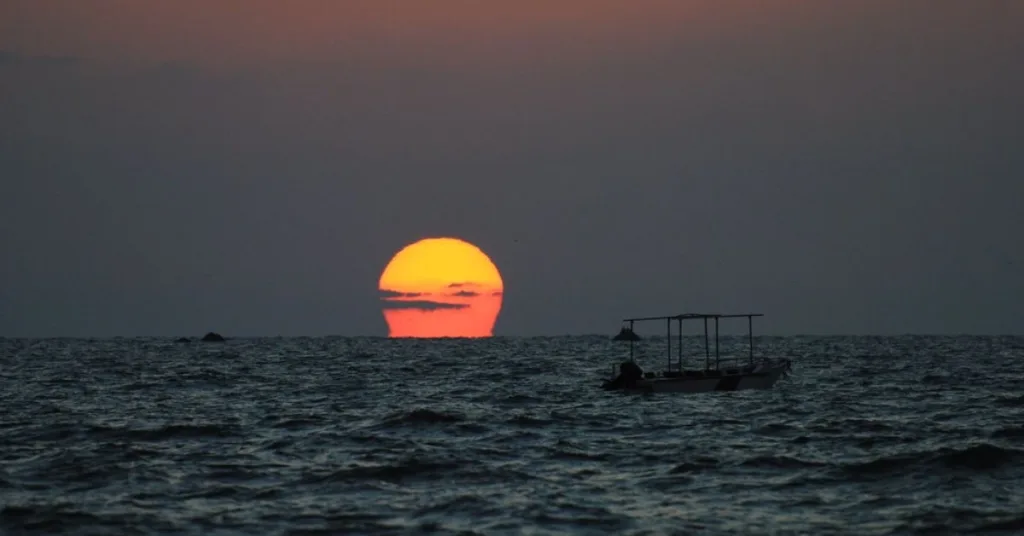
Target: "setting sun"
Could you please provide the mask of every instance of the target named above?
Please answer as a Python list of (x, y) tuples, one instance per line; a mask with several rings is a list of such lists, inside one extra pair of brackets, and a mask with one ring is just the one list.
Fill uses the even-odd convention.
[(474, 245), (456, 238), (427, 238), (407, 246), (393, 257), (381, 275), (379, 285), (390, 337), (488, 337), (492, 335), (494, 325), (500, 311), (503, 294), (503, 281), (497, 268), (487, 255)]

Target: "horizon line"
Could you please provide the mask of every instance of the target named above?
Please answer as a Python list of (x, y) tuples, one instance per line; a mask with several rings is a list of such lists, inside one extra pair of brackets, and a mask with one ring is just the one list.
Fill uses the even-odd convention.
[[(368, 335), (323, 334), (261, 335), (248, 334), (240, 335), (226, 335), (219, 333), (227, 340), (237, 339), (306, 338), (323, 338), (419, 340), (454, 340), (499, 339), (552, 338), (567, 337), (603, 337), (611, 341), (614, 336), (600, 333), (575, 333), (520, 335), (500, 334), (482, 337), (393, 337), (386, 335)], [(1024, 333), (966, 332), (904, 332), (882, 333), (818, 333), (806, 332), (804, 333), (754, 333), (754, 338), (763, 337), (906, 337), (910, 336), (923, 337), (1024, 337)], [(100, 340), (123, 339), (178, 339), (185, 338), (199, 342), (204, 335), (171, 335), (138, 334), (134, 335), (46, 335), (16, 336), (0, 335), (0, 340), (37, 340), (56, 339), (75, 340), (96, 339)], [(666, 334), (653, 334), (644, 336), (640, 342), (651, 339), (662, 340), (666, 338)], [(748, 337), (745, 332), (721, 333), (718, 337)], [(702, 334), (683, 334), (682, 338), (693, 338), (704, 339)], [(677, 339), (680, 334), (674, 333), (671, 337)]]

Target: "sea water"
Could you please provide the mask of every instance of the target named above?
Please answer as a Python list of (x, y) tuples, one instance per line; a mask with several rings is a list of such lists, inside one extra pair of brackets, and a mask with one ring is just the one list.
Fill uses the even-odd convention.
[[(1024, 531), (1024, 339), (1008, 337), (757, 337), (757, 355), (792, 358), (793, 373), (768, 391), (641, 395), (602, 391), (600, 385), (628, 352), (624, 344), (597, 337), (392, 340), (377, 338), (240, 338), (221, 343), (179, 343), (172, 339), (0, 339), (0, 532), (12, 534), (389, 534), (393, 533), (538, 534), (895, 534)], [(643, 342), (636, 353), (643, 368), (657, 371), (665, 364), (664, 339)], [(685, 339), (684, 365), (702, 366), (705, 358), (698, 339)], [(745, 337), (723, 340), (723, 354), (745, 356)]]

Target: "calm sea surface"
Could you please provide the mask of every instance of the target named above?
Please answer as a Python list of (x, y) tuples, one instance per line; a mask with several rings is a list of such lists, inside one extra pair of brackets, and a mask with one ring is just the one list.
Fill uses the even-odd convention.
[[(759, 354), (794, 359), (793, 374), (768, 391), (640, 395), (604, 392), (598, 388), (626, 349), (602, 336), (429, 341), (352, 338), (235, 339), (222, 344), (177, 344), (173, 339), (51, 340), (0, 340), (0, 534), (279, 534), (414, 533), (807, 534), (1022, 533), (1024, 527), (1024, 339), (983, 337), (804, 337), (756, 339)], [(641, 350), (640, 363), (648, 370), (661, 369), (663, 352), (652, 339)]]

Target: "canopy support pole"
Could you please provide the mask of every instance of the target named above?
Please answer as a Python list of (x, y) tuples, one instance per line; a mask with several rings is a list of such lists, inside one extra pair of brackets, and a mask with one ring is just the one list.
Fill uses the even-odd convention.
[(705, 365), (705, 369), (708, 370), (710, 369), (710, 350), (709, 345), (708, 324), (708, 320), (706, 316), (703, 320), (704, 322), (704, 332), (706, 361)]
[(667, 347), (667, 366), (666, 370), (670, 371), (672, 358), (671, 351), (671, 319), (666, 319), (667, 333), (666, 341)]
[(678, 352), (678, 367), (681, 372), (683, 370), (682, 363), (682, 320), (681, 316), (678, 320), (678, 346), (677, 344)]
[(748, 316), (748, 331), (749, 353), (749, 361), (752, 366), (754, 362), (753, 351), (754, 347), (753, 345), (752, 324), (752, 320), (753, 316)]
[(720, 368), (720, 362), (719, 339), (719, 318), (715, 316), (715, 337), (716, 353), (715, 351), (716, 357), (716, 369)]

